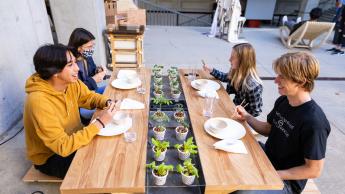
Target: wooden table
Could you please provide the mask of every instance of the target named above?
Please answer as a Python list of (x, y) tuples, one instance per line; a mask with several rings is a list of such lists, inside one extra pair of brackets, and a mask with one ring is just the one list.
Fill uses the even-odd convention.
[[(130, 110), (133, 121), (132, 130), (136, 131), (137, 135), (137, 141), (130, 143), (125, 142), (123, 135), (108, 137), (97, 136), (86, 146), (78, 150), (63, 182), (60, 188), (61, 193), (66, 194), (71, 193), (101, 193), (128, 192), (145, 193), (145, 173), (148, 127), (149, 97), (150, 69), (145, 69), (143, 73), (146, 78), (146, 91), (145, 95), (139, 94), (135, 90), (122, 90), (116, 89), (110, 86), (105, 89), (105, 95), (112, 99), (123, 99), (128, 97), (145, 103), (145, 109), (141, 110)], [(118, 71), (116, 68), (111, 80), (116, 76)]]
[[(191, 87), (190, 82), (185, 75), (189, 71), (185, 69), (181, 69), (179, 72), (185, 97), (187, 104), (189, 113), (196, 142), (198, 146), (199, 154), (202, 166), (206, 184), (205, 193), (227, 193), (238, 190), (261, 190), (265, 189), (270, 190), (278, 190), (283, 188), (283, 184), (276, 171), (256, 140), (250, 131), (247, 124), (243, 123), (247, 133), (242, 139), (249, 154), (238, 154), (230, 153), (214, 149), (213, 144), (219, 140), (210, 136), (204, 130), (203, 124), (208, 119), (202, 115), (202, 106), (204, 99), (198, 96), (195, 89)], [(213, 117), (225, 117), (229, 118), (233, 115), (234, 105), (223, 87), (218, 90), (219, 99), (215, 101), (214, 108)], [(200, 74), (198, 78), (210, 77), (200, 70), (196, 73)]]
[[(123, 135), (108, 137), (97, 136), (90, 144), (78, 150), (60, 189), (62, 194), (75, 193), (103, 193), (128, 192), (145, 193), (145, 169), (147, 149), (148, 123), (150, 72), (147, 68), (144, 72), (146, 79), (146, 91), (145, 95), (137, 94), (135, 90), (119, 90), (112, 87), (107, 87), (105, 94), (112, 99), (121, 99), (128, 97), (145, 103), (146, 106), (144, 110), (132, 110), (133, 124), (133, 128), (137, 133), (137, 140), (133, 143), (126, 143), (123, 138)], [(206, 185), (205, 193), (228, 193), (237, 190), (283, 189), (283, 184), (272, 165), (250, 131), (246, 123), (241, 123), (244, 125), (247, 132), (243, 140), (249, 154), (234, 154), (214, 149), (212, 145), (218, 140), (210, 136), (204, 131), (203, 124), (207, 120), (202, 114), (202, 110), (203, 98), (199, 97), (184, 74), (189, 71), (181, 69), (179, 73), (196, 141), (198, 146), (201, 163)], [(234, 105), (223, 87), (218, 92), (220, 99), (216, 100), (214, 110), (214, 116), (231, 117)], [(201, 78), (211, 78), (201, 71), (197, 71)], [(113, 76), (117, 74), (117, 70), (115, 70)]]

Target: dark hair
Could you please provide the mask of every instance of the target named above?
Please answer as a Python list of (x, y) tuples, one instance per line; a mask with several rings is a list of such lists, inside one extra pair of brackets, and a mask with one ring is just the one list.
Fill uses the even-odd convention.
[(66, 54), (68, 51), (72, 51), (67, 46), (60, 44), (56, 45), (50, 44), (46, 44), (48, 45), (41, 46), (36, 52), (33, 58), (34, 65), (36, 71), (42, 79), (46, 80), (50, 78), (55, 74), (61, 72), (67, 63), (67, 59)]
[(310, 18), (311, 20), (315, 20), (321, 17), (322, 13), (322, 9), (320, 8), (313, 8), (310, 12), (310, 14), (309, 12)]
[(93, 34), (85, 29), (81, 28), (78, 28), (74, 29), (70, 37), (68, 44), (69, 47), (73, 48), (73, 53), (75, 56), (79, 56), (80, 55), (78, 52), (78, 47), (79, 47), (87, 43), (92, 40), (95, 40), (95, 38)]

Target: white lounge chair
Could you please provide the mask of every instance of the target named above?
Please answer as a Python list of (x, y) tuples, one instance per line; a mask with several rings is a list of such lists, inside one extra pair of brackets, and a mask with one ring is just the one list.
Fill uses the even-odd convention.
[(290, 31), (287, 26), (284, 26), (280, 27), (280, 37), (283, 44), (288, 48), (292, 48), (296, 47), (305, 48), (311, 49), (320, 47), (327, 39), (331, 33), (335, 25), (335, 23), (325, 22), (321, 22), (307, 21), (295, 31), (290, 35)]

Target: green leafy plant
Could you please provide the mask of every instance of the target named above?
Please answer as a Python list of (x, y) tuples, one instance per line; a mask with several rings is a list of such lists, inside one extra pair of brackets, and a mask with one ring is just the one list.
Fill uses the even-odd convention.
[(150, 118), (156, 121), (160, 122), (164, 121), (168, 122), (170, 120), (168, 116), (166, 115), (167, 114), (159, 110), (157, 110), (157, 111), (153, 113), (154, 114), (150, 116)]
[(175, 144), (174, 147), (182, 152), (193, 154), (196, 154), (197, 152), (197, 147), (194, 143), (193, 141), (193, 137), (191, 137), (187, 139), (188, 140), (183, 142), (185, 143), (181, 144)]
[(155, 174), (158, 176), (164, 176), (169, 172), (167, 171), (172, 171), (174, 169), (173, 165), (165, 165), (165, 163), (164, 162), (157, 166), (156, 165), (154, 160), (152, 163), (146, 165), (147, 167), (148, 168), (153, 169)]
[(161, 97), (155, 97), (153, 98), (153, 102), (154, 104), (163, 105), (168, 105), (172, 104), (172, 101), (163, 96), (159, 96)]
[(153, 138), (151, 139), (153, 146), (154, 144), (155, 149), (154, 147), (155, 152), (155, 156), (158, 157), (162, 154), (161, 153), (165, 151), (170, 145), (171, 144), (167, 141), (159, 141)]
[(199, 177), (198, 170), (191, 161), (190, 157), (189, 159), (188, 159), (183, 162), (183, 166), (179, 164), (176, 166), (177, 172), (183, 174), (187, 176), (191, 176), (196, 175), (194, 176)]

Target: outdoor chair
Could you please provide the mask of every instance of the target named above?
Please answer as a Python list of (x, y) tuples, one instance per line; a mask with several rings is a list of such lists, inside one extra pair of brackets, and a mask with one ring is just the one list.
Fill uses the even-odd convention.
[(280, 27), (280, 37), (282, 42), (288, 49), (296, 47), (305, 48), (311, 49), (320, 47), (327, 39), (331, 33), (334, 27), (335, 23), (325, 22), (321, 22), (307, 21), (294, 32), (290, 35), (290, 31), (287, 26), (284, 26)]

